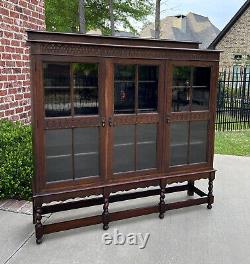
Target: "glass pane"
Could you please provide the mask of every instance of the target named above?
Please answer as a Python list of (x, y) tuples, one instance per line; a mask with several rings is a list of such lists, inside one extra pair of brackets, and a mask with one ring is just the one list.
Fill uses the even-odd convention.
[(134, 160), (135, 150), (135, 125), (121, 125), (123, 126), (115, 127), (114, 129), (114, 133), (113, 160), (113, 171), (114, 173), (118, 172), (122, 172), (133, 171), (135, 170), (135, 163), (134, 165), (135, 159)]
[(175, 123), (171, 123), (170, 141), (171, 153), (171, 160), (170, 162), (171, 166), (185, 164), (189, 163), (188, 162), (188, 137), (189, 123), (187, 122), (173, 122)]
[(50, 117), (67, 116), (71, 115), (70, 94), (70, 68), (69, 64), (44, 64), (44, 100), (45, 116)]
[(206, 162), (207, 160), (207, 144), (208, 126), (208, 122), (206, 121), (194, 121), (190, 122), (190, 163), (195, 163)]
[(173, 76), (172, 105), (172, 111), (175, 112), (185, 111), (189, 111), (190, 93), (191, 73), (191, 67), (174, 67)]
[(194, 75), (192, 90), (192, 108), (191, 106), (192, 111), (205, 110), (209, 109), (209, 102), (210, 82), (210, 68), (200, 67), (196, 67), (195, 69), (194, 67), (194, 72), (193, 77)]
[(45, 133), (45, 142), (46, 164), (45, 163), (46, 171), (46, 177), (48, 182), (65, 180), (68, 179), (73, 179), (72, 164), (72, 129), (59, 129), (57, 130), (47, 130)]
[(98, 154), (90, 153), (92, 154), (79, 153), (81, 154), (77, 154), (74, 156), (75, 174), (75, 178), (80, 178), (84, 177), (95, 176), (99, 175), (99, 156)]
[(45, 133), (45, 152), (47, 156), (72, 155), (72, 130), (70, 129), (56, 129), (54, 130), (46, 130)]
[(99, 175), (99, 128), (75, 128), (74, 131), (74, 156), (75, 178)]
[(53, 157), (47, 157), (46, 160), (46, 176), (47, 182), (59, 181), (66, 180), (71, 180), (73, 179), (72, 162), (72, 157), (71, 155), (69, 156), (59, 156), (55, 158)]
[(139, 170), (152, 168), (156, 168), (156, 132), (157, 134), (156, 124), (139, 124), (141, 125), (137, 125), (137, 160), (136, 169)]
[(74, 111), (75, 115), (94, 115), (98, 114), (98, 64), (89, 64), (75, 63), (71, 65), (73, 66), (74, 83)]
[(132, 113), (136, 112), (135, 111), (135, 69), (136, 69), (135, 65), (115, 65), (115, 70), (114, 91), (114, 110), (115, 114)]
[(138, 91), (138, 111), (141, 112), (148, 112), (157, 111), (158, 89), (158, 66), (139, 65), (139, 70)]

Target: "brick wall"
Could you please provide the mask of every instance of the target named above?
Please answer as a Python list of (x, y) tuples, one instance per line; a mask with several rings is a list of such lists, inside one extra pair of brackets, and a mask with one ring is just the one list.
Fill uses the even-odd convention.
[(28, 29), (41, 30), (45, 30), (44, 5), (44, 0), (0, 0), (0, 80), (0, 119), (5, 118), (10, 119), (15, 121), (18, 120), (26, 123), (30, 122), (31, 111), (30, 86), (30, 72), (29, 49), (26, 44), (27, 35), (25, 31)]
[[(249, 60), (250, 52), (250, 44), (249, 46), (250, 40), (250, 6), (242, 15), (238, 20), (225, 35), (222, 39), (217, 45), (216, 48), (225, 51), (221, 54), (220, 67), (229, 67), (233, 65), (250, 65), (250, 58)], [(235, 60), (235, 55), (242, 55), (242, 60)]]

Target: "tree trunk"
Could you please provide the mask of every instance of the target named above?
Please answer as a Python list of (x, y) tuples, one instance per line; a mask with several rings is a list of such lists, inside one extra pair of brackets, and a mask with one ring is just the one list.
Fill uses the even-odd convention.
[(113, 0), (109, 0), (109, 8), (110, 18), (111, 34), (113, 37), (115, 34), (114, 20), (113, 5)]
[(86, 27), (85, 23), (86, 25), (85, 16), (85, 0), (79, 0), (79, 19), (80, 33), (86, 33)]
[(155, 38), (158, 39), (160, 38), (160, 4), (161, 0), (156, 0), (156, 4), (155, 19)]

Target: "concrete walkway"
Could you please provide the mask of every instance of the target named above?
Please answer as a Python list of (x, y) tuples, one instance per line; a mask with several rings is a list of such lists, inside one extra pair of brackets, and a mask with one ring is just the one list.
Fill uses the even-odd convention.
[[(111, 264), (115, 263), (126, 264), (140, 263), (147, 264), (187, 264), (250, 264), (250, 252), (249, 248), (250, 238), (250, 157), (240, 157), (216, 155), (214, 167), (218, 170), (214, 184), (215, 203), (212, 210), (207, 210), (205, 205), (175, 210), (167, 212), (164, 219), (160, 220), (156, 214), (111, 223), (109, 231), (103, 231), (100, 225), (66, 231), (45, 236), (42, 245), (36, 246), (31, 215), (9, 212), (0, 210), (0, 263), (17, 264), (43, 263), (50, 264), (89, 264), (103, 263)], [(105, 245), (101, 238), (104, 233), (114, 234), (116, 228), (125, 235), (132, 232), (146, 234), (151, 233), (145, 249), (139, 249), (139, 245)], [(158, 197), (143, 199), (111, 205), (111, 209), (115, 210), (125, 207), (158, 202)], [(86, 209), (54, 214), (44, 220), (48, 222), (86, 214)], [(166, 195), (166, 199), (170, 200), (182, 197), (186, 197), (186, 193)], [(200, 181), (199, 186), (207, 190), (207, 181)], [(101, 207), (88, 209), (87, 213), (101, 211)]]

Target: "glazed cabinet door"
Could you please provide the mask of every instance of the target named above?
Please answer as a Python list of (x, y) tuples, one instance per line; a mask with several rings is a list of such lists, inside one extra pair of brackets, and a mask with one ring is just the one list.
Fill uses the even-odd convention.
[(169, 76), (167, 81), (169, 85), (166, 99), (167, 103), (166, 107), (167, 151), (166, 169), (172, 171), (198, 168), (211, 166), (211, 157), (213, 150), (213, 137), (214, 107), (215, 89), (212, 77), (212, 65), (204, 63), (179, 63), (170, 64), (169, 69)]
[(102, 83), (105, 66), (102, 60), (87, 58), (77, 62), (68, 62), (49, 59), (42, 62), (42, 97), (41, 104), (43, 108), (44, 130), (41, 140), (44, 154), (42, 158), (40, 166), (42, 173), (41, 177), (43, 181), (44, 188), (56, 188), (66, 186), (68, 187), (90, 182), (101, 181), (105, 176), (105, 156), (104, 145), (106, 130), (105, 103), (102, 99), (104, 96), (104, 87)]
[(164, 64), (157, 61), (145, 61), (117, 60), (112, 63), (111, 93), (109, 125), (111, 129), (110, 132), (110, 159), (109, 166), (110, 172), (115, 180), (132, 176), (133, 177), (140, 175), (149, 175), (161, 171), (161, 145), (160, 143), (162, 135), (161, 122), (161, 115), (163, 111), (161, 98), (163, 98), (164, 72)]

